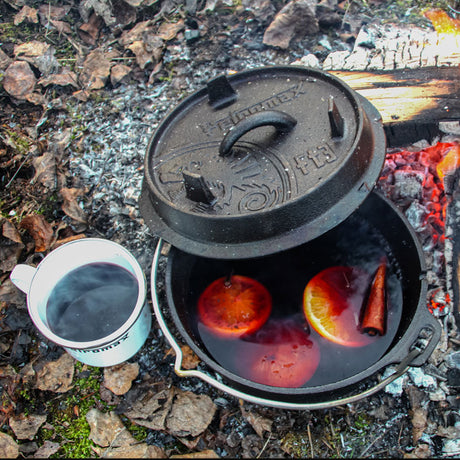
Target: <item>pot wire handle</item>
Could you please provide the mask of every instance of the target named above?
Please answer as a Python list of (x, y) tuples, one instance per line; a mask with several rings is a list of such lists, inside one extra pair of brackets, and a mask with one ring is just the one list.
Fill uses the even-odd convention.
[(330, 401), (313, 403), (291, 403), (267, 399), (247, 394), (233, 388), (217, 380), (211, 376), (203, 372), (194, 370), (185, 370), (181, 368), (183, 355), (181, 348), (169, 330), (167, 326), (159, 305), (156, 287), (158, 267), (160, 257), (163, 244), (163, 240), (159, 239), (152, 263), (151, 276), (151, 291), (153, 307), (156, 318), (165, 337), (173, 349), (176, 355), (175, 360), (174, 370), (177, 375), (181, 377), (197, 377), (219, 390), (238, 398), (257, 404), (279, 408), (297, 410), (309, 410), (331, 408), (340, 405), (352, 403), (377, 392), (401, 376), (406, 372), (413, 362), (422, 352), (417, 348), (413, 348), (401, 362), (396, 367), (395, 372), (371, 388), (358, 394)]
[(281, 133), (286, 133), (292, 130), (297, 123), (297, 120), (285, 112), (273, 110), (266, 110), (254, 113), (243, 119), (230, 129), (224, 137), (219, 148), (219, 156), (225, 156), (229, 155), (233, 146), (238, 139), (251, 130), (263, 126), (273, 126)]

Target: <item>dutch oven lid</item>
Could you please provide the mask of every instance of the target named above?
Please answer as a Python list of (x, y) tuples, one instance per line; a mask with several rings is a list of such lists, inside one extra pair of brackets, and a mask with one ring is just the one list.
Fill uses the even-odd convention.
[(317, 70), (291, 66), (275, 66), (255, 69), (213, 79), (202, 89), (194, 93), (177, 106), (159, 126), (150, 141), (145, 159), (145, 176), (140, 201), (140, 209), (146, 223), (157, 235), (186, 252), (207, 257), (227, 259), (257, 257), (277, 252), (310, 241), (339, 224), (362, 203), (377, 181), (385, 158), (385, 137), (379, 113), (371, 104), (336, 77)]

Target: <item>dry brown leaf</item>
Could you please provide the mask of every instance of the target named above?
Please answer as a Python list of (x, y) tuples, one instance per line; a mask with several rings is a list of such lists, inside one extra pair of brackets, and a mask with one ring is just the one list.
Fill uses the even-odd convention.
[(6, 92), (17, 99), (24, 99), (29, 94), (33, 92), (35, 86), (36, 78), (28, 63), (23, 61), (15, 61), (9, 65), (4, 74), (3, 82), (3, 86)]
[(88, 22), (82, 24), (79, 28), (79, 35), (82, 40), (86, 43), (91, 45), (95, 45), (100, 33), (101, 28), (103, 23), (102, 18), (93, 13), (89, 18)]
[(44, 95), (40, 93), (34, 92), (25, 95), (25, 100), (35, 105), (39, 105), (44, 107), (46, 105), (47, 101)]
[(93, 12), (102, 18), (107, 26), (111, 26), (115, 24), (116, 20), (113, 14), (113, 6), (110, 0), (81, 0), (79, 7), (80, 14), (84, 21), (87, 22), (91, 13)]
[(120, 44), (126, 48), (134, 42), (137, 41), (142, 40), (144, 34), (153, 34), (153, 30), (152, 21), (148, 20), (149, 21), (144, 21), (137, 24), (130, 30), (124, 32), (118, 40)]
[(34, 214), (26, 216), (22, 220), (20, 226), (28, 231), (31, 235), (35, 242), (35, 252), (43, 252), (49, 249), (52, 242), (54, 233), (51, 225), (47, 222), (42, 214)]
[(27, 57), (32, 58), (44, 55), (49, 49), (52, 46), (44, 42), (36, 41), (31, 41), (14, 46), (14, 54), (16, 58), (22, 58)]
[(14, 25), (16, 26), (24, 22), (31, 23), (38, 23), (38, 13), (36, 9), (25, 5), (15, 16), (14, 19)]
[(31, 183), (38, 183), (42, 184), (45, 188), (50, 189), (54, 189), (56, 185), (56, 160), (54, 154), (50, 152), (46, 152), (40, 156), (33, 159), (32, 164), (35, 170), (35, 173)]
[(37, 68), (44, 76), (56, 71), (59, 67), (59, 64), (54, 55), (55, 51), (53, 47), (46, 43), (38, 41), (32, 41), (15, 46), (14, 51), (16, 59), (27, 62)]
[(152, 459), (163, 458), (167, 458), (166, 454), (161, 448), (154, 445), (149, 445), (145, 442), (141, 443), (136, 442), (135, 444), (131, 445), (126, 445), (114, 448), (112, 447), (106, 449), (102, 455), (102, 458), (118, 458), (122, 459), (133, 458), (147, 458)]
[(72, 93), (72, 97), (82, 102), (86, 102), (88, 99), (90, 95), (89, 91), (85, 90), (79, 90)]
[(116, 20), (116, 24), (118, 29), (125, 29), (129, 25), (135, 23), (137, 19), (137, 15), (136, 8), (130, 5), (123, 0), (113, 0), (114, 13)]
[(0, 431), (0, 458), (17, 458), (19, 455), (19, 447), (12, 437)]
[(71, 5), (57, 6), (52, 5), (48, 3), (39, 6), (38, 11), (41, 23), (46, 26), (49, 20), (60, 20), (64, 19), (71, 9)]
[(77, 235), (72, 235), (68, 237), (60, 239), (56, 241), (52, 244), (51, 249), (54, 249), (60, 246), (69, 242), (81, 239), (86, 238), (86, 235), (84, 234), (75, 234)]
[(84, 194), (84, 190), (75, 188), (65, 188), (65, 187), (60, 190), (60, 193), (64, 201), (62, 205), (62, 209), (67, 216), (80, 223), (86, 223), (87, 221), (86, 213), (84, 211), (79, 205), (76, 199)]
[(38, 430), (43, 423), (45, 423), (47, 416), (45, 415), (39, 415), (31, 414), (25, 417), (25, 414), (21, 414), (17, 416), (10, 417), (9, 424), (11, 428), (15, 434), (17, 439), (21, 439), (22, 440), (27, 439), (32, 440), (35, 436)]
[(4, 70), (12, 63), (12, 59), (0, 48), (0, 70)]
[(147, 64), (151, 63), (156, 66), (161, 57), (163, 52), (164, 44), (163, 40), (158, 37), (150, 36), (148, 41), (143, 40), (141, 41), (136, 41), (127, 47), (129, 49), (134, 53), (136, 57), (136, 61), (141, 69), (145, 68)]
[(54, 20), (50, 20), (50, 22), (56, 29), (59, 33), (60, 34), (64, 33), (71, 34), (72, 32), (72, 28), (71, 30), (70, 24), (65, 21)]
[(48, 440), (46, 440), (40, 448), (35, 452), (34, 457), (37, 458), (49, 458), (58, 451), (61, 447), (60, 443), (53, 442)]
[(187, 454), (176, 455), (172, 455), (168, 458), (174, 459), (177, 458), (192, 459), (215, 458), (220, 458), (218, 454), (213, 450), (208, 449), (200, 452), (195, 452)]
[(8, 219), (0, 217), (0, 225), (4, 239), (0, 238), (0, 272), (6, 272), (11, 271), (18, 262), (18, 260), (24, 247), (19, 233), (13, 223), (8, 220)]
[(131, 73), (131, 67), (121, 64), (115, 64), (111, 69), (110, 77), (111, 81), (111, 84), (114, 86), (120, 82), (128, 75)]
[(112, 446), (115, 447), (125, 444), (132, 444), (136, 441), (126, 429), (121, 420), (120, 417), (113, 412), (104, 413), (95, 408), (94, 408), (87, 412), (86, 418), (91, 430), (90, 434), (88, 438), (98, 445), (104, 447)]
[(61, 73), (49, 75), (48, 77), (41, 78), (37, 83), (43, 86), (55, 85), (60, 86), (72, 86), (78, 88), (77, 78), (78, 78), (76, 73), (67, 68), (63, 68)]
[(124, 363), (114, 366), (104, 368), (104, 386), (114, 393), (116, 395), (122, 395), (128, 392), (132, 385), (133, 380), (136, 379), (139, 373), (139, 364), (135, 362), (136, 363)]
[(20, 235), (14, 224), (9, 220), (5, 218), (0, 218), (0, 222), (2, 223), (2, 235), (12, 241), (19, 244), (22, 244), (22, 240)]
[(157, 35), (162, 39), (166, 41), (172, 40), (176, 37), (177, 33), (181, 31), (184, 27), (184, 20), (180, 19), (178, 22), (174, 23), (163, 22), (159, 27)]
[(212, 421), (217, 408), (210, 397), (206, 395), (197, 395), (191, 392), (176, 389), (176, 395), (170, 412), (167, 417), (166, 422), (167, 429), (172, 435), (181, 437), (190, 436), (195, 437), (204, 432)]
[(133, 423), (155, 430), (164, 430), (166, 418), (170, 411), (175, 393), (175, 388), (164, 389), (159, 391), (155, 388), (139, 387), (133, 387), (127, 394), (125, 398), (130, 404), (128, 409), (123, 412)]
[(291, 40), (297, 33), (305, 35), (310, 34), (317, 33), (319, 28), (315, 13), (317, 0), (293, 0), (288, 3), (278, 12), (273, 20), (264, 33), (263, 42), (266, 45), (277, 47), (284, 49), (288, 48)]
[(195, 369), (198, 365), (200, 363), (200, 359), (187, 344), (181, 348), (183, 354), (182, 367), (187, 370)]
[(58, 360), (44, 363), (42, 367), (37, 370), (37, 388), (43, 391), (51, 391), (57, 393), (64, 393), (70, 390), (74, 373), (75, 360), (68, 353), (64, 353)]
[(103, 88), (110, 74), (110, 70), (112, 65), (111, 59), (117, 55), (111, 51), (106, 53), (101, 49), (97, 49), (88, 54), (83, 64), (83, 68), (80, 74), (80, 81), (83, 87), (87, 90), (99, 89)]

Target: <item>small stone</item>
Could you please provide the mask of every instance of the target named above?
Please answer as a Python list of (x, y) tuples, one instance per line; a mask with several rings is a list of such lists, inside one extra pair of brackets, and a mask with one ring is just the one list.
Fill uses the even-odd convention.
[(115, 366), (104, 368), (104, 386), (114, 393), (116, 395), (122, 395), (128, 392), (132, 385), (133, 380), (139, 375), (139, 363), (123, 363)]
[(9, 424), (11, 428), (15, 434), (16, 438), (21, 440), (26, 439), (33, 440), (40, 427), (46, 420), (46, 415), (34, 415), (24, 416), (24, 414), (14, 417), (10, 417)]
[(12, 437), (0, 431), (0, 458), (17, 458), (19, 454), (19, 448), (17, 444)]

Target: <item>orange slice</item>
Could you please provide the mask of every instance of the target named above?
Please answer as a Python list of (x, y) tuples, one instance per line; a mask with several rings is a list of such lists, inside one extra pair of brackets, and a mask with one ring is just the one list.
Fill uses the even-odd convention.
[(361, 310), (370, 281), (369, 275), (358, 268), (341, 266), (335, 266), (322, 271), (310, 280), (304, 291), (304, 313), (311, 326), (323, 337), (335, 343), (349, 347), (361, 347), (372, 342), (376, 339), (360, 332), (360, 318)]
[(258, 331), (253, 336), (241, 338), (247, 343), (244, 354), (234, 358), (238, 360), (239, 374), (254, 382), (276, 387), (295, 388), (304, 385), (314, 374), (318, 366), (320, 359), (319, 347), (304, 328), (291, 319), (273, 319), (269, 321)]
[(210, 328), (213, 333), (220, 336), (237, 338), (244, 334), (255, 332), (265, 323), (270, 315), (272, 307), (272, 301), (270, 293), (261, 283), (251, 278), (234, 274), (228, 279), (224, 277), (218, 279), (211, 283), (203, 292), (198, 301), (198, 312), (201, 322)]

